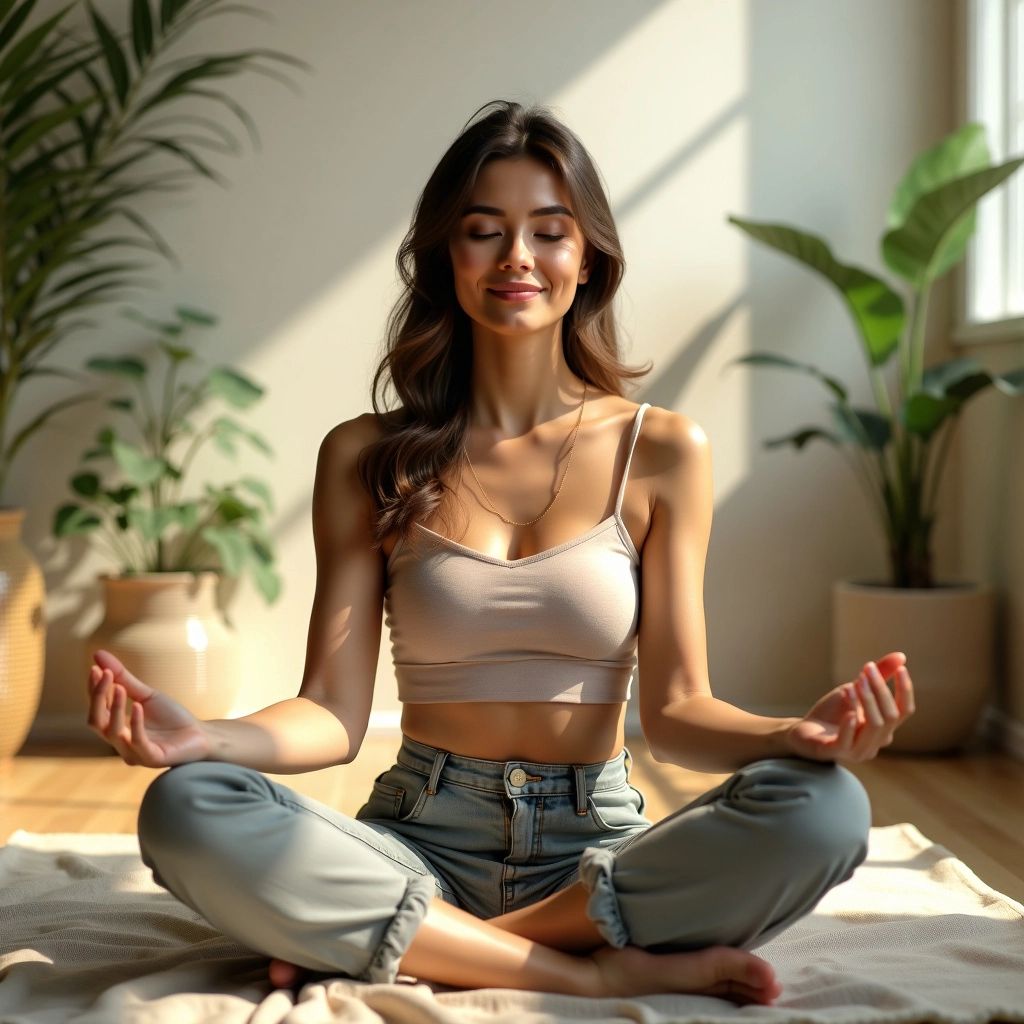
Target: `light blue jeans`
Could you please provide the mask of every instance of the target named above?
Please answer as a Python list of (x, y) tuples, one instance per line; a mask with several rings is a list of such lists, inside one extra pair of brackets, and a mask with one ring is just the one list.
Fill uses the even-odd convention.
[(160, 884), (225, 934), (254, 950), (319, 972), (371, 982), (394, 982), (401, 959), (434, 896), (485, 919), (531, 904), (580, 880), (589, 893), (585, 912), (609, 945), (633, 944), (656, 952), (700, 949), (714, 944), (754, 949), (811, 911), (828, 889), (848, 879), (866, 856), (871, 814), (869, 799), (857, 777), (844, 766), (792, 756), (750, 762), (721, 783), (654, 824), (644, 815), (645, 797), (629, 780), (629, 748), (610, 761), (579, 765), (487, 760), (461, 756), (403, 736), (395, 763), (374, 780), (368, 799), (353, 817), (279, 784), (256, 770), (224, 762), (200, 761), (174, 767), (153, 779), (139, 808), (138, 833), (143, 860)]

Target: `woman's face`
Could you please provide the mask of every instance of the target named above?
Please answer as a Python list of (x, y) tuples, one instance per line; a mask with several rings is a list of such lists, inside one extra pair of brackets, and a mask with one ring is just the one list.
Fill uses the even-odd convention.
[[(500, 333), (540, 329), (561, 319), (571, 306), (577, 286), (589, 278), (586, 243), (574, 216), (569, 194), (558, 174), (532, 157), (491, 159), (480, 171), (468, 205), (449, 243), (457, 300), (471, 319)], [(522, 283), (539, 289), (504, 298), (500, 287)]]

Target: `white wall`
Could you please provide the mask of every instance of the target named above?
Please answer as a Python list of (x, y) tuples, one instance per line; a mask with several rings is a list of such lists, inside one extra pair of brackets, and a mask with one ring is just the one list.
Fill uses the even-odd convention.
[[(368, 390), (387, 311), (397, 292), (393, 257), (425, 178), (471, 112), (492, 97), (549, 103), (589, 146), (607, 182), (629, 264), (619, 307), (631, 362), (656, 361), (639, 398), (687, 413), (708, 431), (714, 454), (716, 513), (707, 568), (706, 601), (711, 678), (716, 694), (749, 708), (799, 714), (829, 686), (829, 586), (835, 577), (881, 575), (886, 568), (881, 533), (844, 461), (829, 448), (765, 452), (762, 440), (824, 419), (826, 392), (810, 380), (783, 373), (722, 366), (745, 351), (768, 349), (813, 362), (845, 381), (860, 402), (871, 398), (854, 330), (837, 294), (793, 262), (759, 247), (726, 221), (728, 213), (789, 223), (823, 235), (839, 258), (881, 272), (878, 243), (891, 190), (913, 157), (953, 128), (951, 5), (937, 0), (747, 0), (561, 4), (522, 0), (513, 12), (493, 0), (455, 0), (426, 4), (309, 0), (283, 8), (263, 0), (275, 23), (230, 15), (208, 20), (189, 48), (202, 53), (261, 46), (284, 50), (315, 65), (313, 76), (289, 70), (302, 94), (253, 74), (217, 83), (251, 113), (261, 131), (262, 150), (214, 160), (231, 182), (227, 191), (202, 180), (179, 197), (149, 197), (144, 212), (181, 257), (181, 270), (154, 263), (158, 286), (135, 303), (159, 317), (178, 303), (197, 304), (221, 317), (210, 361), (235, 364), (267, 385), (269, 394), (248, 418), (277, 447), (276, 461), (247, 460), (247, 469), (271, 480), (280, 507), (274, 526), (286, 592), (270, 609), (246, 582), (230, 608), (245, 634), (246, 689), (234, 712), (242, 714), (297, 692), (315, 579), (309, 501), (318, 444), (331, 425), (369, 409)], [(48, 528), (98, 416), (75, 409), (33, 442), (15, 469), (4, 501), (30, 506), (24, 537), (46, 567), (49, 626), (44, 716), (78, 715), (80, 642), (101, 616), (96, 574), (111, 567), (81, 545), (54, 545)], [(78, 368), (93, 351), (131, 350), (138, 336), (109, 309), (103, 330), (72, 338), (58, 362)], [(959, 505), (950, 499), (938, 535), (938, 577), (955, 572)], [(375, 707), (385, 717), (397, 708), (387, 637), (383, 637)], [(125, 28), (127, 4), (107, 2), (99, 7)], [(955, 465), (946, 480), (947, 495), (956, 495)], [(195, 108), (227, 122), (223, 108)], [(223, 464), (212, 454), (204, 465), (212, 474)], [(25, 393), (20, 419), (33, 409)]]

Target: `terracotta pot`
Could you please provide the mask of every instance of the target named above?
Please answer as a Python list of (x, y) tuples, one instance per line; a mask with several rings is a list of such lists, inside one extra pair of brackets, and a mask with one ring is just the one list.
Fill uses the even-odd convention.
[(961, 750), (973, 737), (993, 688), (996, 594), (989, 583), (948, 581), (931, 588), (897, 588), (870, 581), (838, 580), (833, 585), (833, 635), (832, 664), (833, 686), (855, 679), (866, 661), (897, 650), (905, 653), (914, 689), (916, 712), (895, 731), (893, 742), (883, 750), (922, 753), (943, 753)]
[[(83, 680), (88, 673), (94, 649), (102, 648), (116, 655), (134, 675), (150, 686), (172, 697), (202, 720), (227, 718), (241, 687), (240, 651), (236, 632), (228, 626), (216, 604), (217, 573), (208, 570), (199, 572), (159, 572), (120, 576), (104, 574), (99, 577), (104, 589), (105, 615), (99, 626), (84, 641)], [(125, 711), (130, 714), (130, 700)]]
[(41, 700), (45, 659), (46, 622), (45, 617), (45, 585), (41, 568), (20, 538), (25, 508), (4, 506), (0, 511), (0, 628), (2, 635), (0, 646), (0, 763), (8, 761), (23, 745), (37, 713)]

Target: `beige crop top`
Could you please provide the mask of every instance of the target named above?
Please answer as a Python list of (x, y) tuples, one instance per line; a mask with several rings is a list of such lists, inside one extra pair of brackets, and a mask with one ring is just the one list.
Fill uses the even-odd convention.
[(483, 553), (438, 534), (417, 522), (413, 525), (438, 543), (405, 545), (400, 538), (388, 560), (384, 606), (401, 702), (546, 701), (573, 703), (615, 703), (629, 699), (635, 669), (639, 612), (639, 555), (620, 515), (632, 455), (647, 403), (642, 403), (635, 414), (626, 461), (613, 514), (583, 534), (545, 551), (511, 561)]

